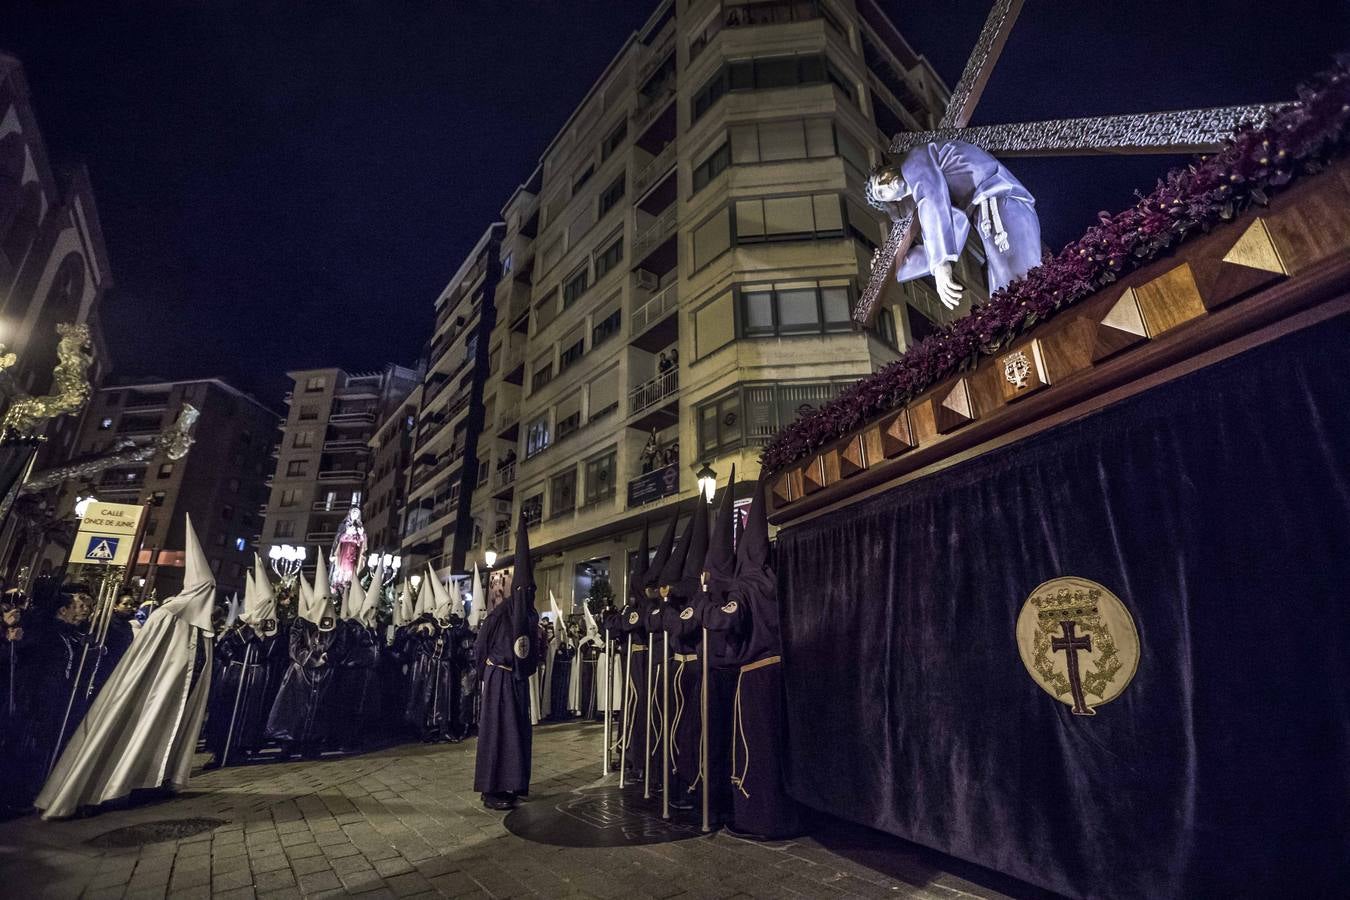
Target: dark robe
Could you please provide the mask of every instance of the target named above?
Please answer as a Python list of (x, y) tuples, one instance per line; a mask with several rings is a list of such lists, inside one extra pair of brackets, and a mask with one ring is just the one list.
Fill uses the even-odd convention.
[(456, 649), (451, 627), (430, 623), (431, 634), (419, 636), (416, 649), (420, 658), (414, 665), (420, 676), (416, 686), (420, 693), (416, 705), (418, 718), (414, 723), (422, 740), (430, 742), (456, 742), (461, 738), (459, 712), (461, 686), (455, 664)]
[(626, 689), (622, 702), (622, 719), (619, 742), (628, 779), (640, 779), (644, 771), (644, 754), (646, 745), (647, 711), (647, 674), (648, 634), (642, 614), (632, 602), (621, 611), (620, 618), (621, 640), (619, 644), (620, 656), (625, 668)]
[(341, 711), (335, 731), (338, 744), (345, 749), (361, 748), (378, 731), (382, 706), (381, 687), (378, 675), (381, 649), (375, 632), (356, 619), (345, 619), (337, 627), (345, 632), (346, 649), (335, 676), (334, 694)]
[(724, 637), (727, 646), (720, 660), (724, 666), (736, 666), (736, 680), (731, 721), (731, 774), (734, 829), (746, 834), (769, 839), (785, 838), (801, 833), (800, 807), (786, 793), (782, 768), (784, 756), (785, 716), (778, 611), (771, 581), (738, 577), (722, 603), (708, 602), (704, 604), (704, 624)]
[(433, 685), (429, 685), (438, 656), (435, 645), (439, 628), (429, 615), (424, 615), (403, 628), (396, 637), (390, 652), (406, 666), (405, 682), (406, 688), (403, 716), (404, 724), (420, 739), (423, 735), (427, 721), (426, 703), (429, 697), (434, 698)]
[(549, 720), (565, 720), (573, 718), (573, 714), (569, 707), (569, 691), (572, 668), (574, 664), (575, 650), (564, 640), (555, 650), (548, 682), (550, 709)]
[(407, 625), (395, 628), (393, 639), (381, 655), (380, 665), (383, 717), (386, 729), (392, 732), (404, 732), (407, 728), (406, 712), (409, 700), (410, 686), (410, 669), (409, 660), (411, 635)]
[(455, 674), (458, 684), (457, 733), (460, 738), (468, 738), (477, 728), (479, 696), (479, 678), (474, 656), (476, 634), (462, 621), (450, 627), (450, 636)]
[(667, 693), (670, 687), (663, 685), (662, 675), (666, 652), (664, 625), (665, 602), (659, 598), (649, 598), (646, 602), (645, 622), (648, 633), (648, 651), (651, 656), (650, 705), (650, 714), (648, 718), (648, 729), (650, 733), (649, 762), (651, 768), (653, 785), (660, 785), (663, 754), (662, 740), (663, 728), (663, 715), (667, 705)]
[(671, 657), (672, 760), (675, 776), (672, 800), (677, 799), (681, 792), (692, 796), (700, 783), (701, 734), (702, 646), (702, 623), (692, 603), (672, 592), (663, 615), (663, 625), (669, 637)]
[(308, 749), (315, 749), (330, 742), (333, 727), (340, 710), (335, 707), (334, 676), (343, 659), (346, 647), (345, 633), (339, 626), (325, 632), (307, 620), (297, 619), (291, 625), (289, 639), (290, 664), (284, 676), (268, 720), (267, 735), (273, 739), (297, 744)]
[(603, 682), (603, 673), (597, 672), (601, 650), (601, 645), (593, 640), (581, 643), (573, 664), (580, 666), (579, 687), (579, 704), (581, 717), (590, 720), (598, 720), (603, 718), (603, 711), (600, 706), (597, 694), (598, 686)]
[[(529, 716), (528, 680), (533, 673), (537, 657), (530, 647), (523, 658), (517, 656), (514, 645), (517, 633), (535, 634), (538, 614), (532, 610), (512, 610), (512, 605), (521, 602), (514, 596), (498, 604), (482, 621), (474, 649), (474, 658), (482, 685), (474, 790), (484, 794), (528, 794), (532, 761), (532, 731)], [(514, 619), (527, 618), (524, 628)]]
[[(231, 759), (238, 763), (240, 756), (256, 752), (264, 744), (266, 723), (276, 688), (272, 678), (280, 679), (278, 660), (288, 662), (287, 645), (276, 636), (264, 637), (245, 624), (217, 639), (214, 658), (224, 661), (220, 679), (212, 685), (212, 694), (204, 734), (207, 750), (213, 754), (217, 764), (225, 764), (224, 751), (228, 740)], [(233, 737), (229, 734), (232, 720), (234, 724)]]

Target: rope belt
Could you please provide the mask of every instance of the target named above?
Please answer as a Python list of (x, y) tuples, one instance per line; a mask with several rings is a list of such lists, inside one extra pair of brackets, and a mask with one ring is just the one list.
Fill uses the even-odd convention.
[(491, 658), (486, 660), (486, 666), (499, 668), (509, 672), (513, 671), (513, 667), (509, 665), (494, 662)]
[(680, 663), (695, 662), (699, 659), (697, 653), (684, 654), (676, 653), (672, 655), (673, 659)]
[(630, 649), (634, 652), (641, 651), (645, 651), (648, 647), (645, 645), (634, 644)]
[[(754, 662), (741, 667), (739, 671), (733, 706), (733, 728), (731, 756), (732, 760), (732, 768), (731, 783), (748, 799), (750, 795), (744, 785), (750, 766), (750, 747), (745, 735), (742, 719), (741, 693), (743, 676), (748, 672), (778, 664), (782, 661), (781, 655), (774, 655)], [(737, 770), (737, 746), (738, 742), (744, 749), (744, 766)]]

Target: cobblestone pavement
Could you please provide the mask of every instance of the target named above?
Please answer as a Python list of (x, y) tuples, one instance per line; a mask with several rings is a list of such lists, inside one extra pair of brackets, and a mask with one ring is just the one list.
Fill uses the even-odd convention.
[[(306, 896), (621, 897), (806, 897), (1001, 898), (1000, 890), (1034, 897), (1027, 888), (870, 831), (836, 822), (818, 829), (816, 838), (762, 845), (720, 833), (673, 843), (605, 849), (567, 848), (527, 842), (504, 829), (503, 814), (484, 810), (472, 788), (475, 743), (454, 745), (405, 745), (354, 757), (248, 766), (204, 773), (194, 778), (189, 791), (171, 799), (67, 822), (45, 823), (32, 816), (0, 824), (0, 895), (8, 897), (157, 898), (281, 898)], [(599, 781), (600, 726), (572, 724), (536, 729), (532, 802), (542, 802)], [(100, 849), (99, 836), (126, 826), (196, 817), (220, 820), (224, 824), (190, 837), (124, 848)]]

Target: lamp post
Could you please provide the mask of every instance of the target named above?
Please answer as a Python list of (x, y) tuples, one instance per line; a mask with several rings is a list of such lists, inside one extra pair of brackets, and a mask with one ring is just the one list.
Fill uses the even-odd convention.
[(306, 557), (307, 551), (303, 545), (297, 546), (282, 544), (272, 546), (268, 554), (271, 567), (284, 587), (288, 587), (293, 583), (301, 568)]
[(708, 504), (712, 503), (716, 492), (717, 480), (717, 474), (706, 460), (696, 475), (698, 490)]
[(492, 569), (497, 559), (498, 555), (495, 545), (490, 543), (484, 552), (484, 559), (487, 569)]
[(398, 572), (401, 568), (401, 557), (387, 552), (382, 554), (374, 551), (367, 557), (367, 567), (373, 572), (382, 562), (384, 567), (384, 573), (381, 587), (387, 587), (396, 579)]

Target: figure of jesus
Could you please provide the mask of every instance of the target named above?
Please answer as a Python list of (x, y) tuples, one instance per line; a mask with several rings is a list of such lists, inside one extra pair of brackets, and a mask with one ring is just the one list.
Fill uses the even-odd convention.
[(930, 274), (934, 277), (939, 297), (948, 308), (958, 307), (965, 288), (951, 271), (966, 242), (973, 218), (985, 252), (989, 294), (1026, 274), (1041, 262), (1040, 230), (1032, 195), (999, 161), (982, 149), (962, 140), (917, 147), (906, 154), (899, 166), (885, 165), (873, 172), (867, 188), (869, 199), (890, 213), (894, 221), (910, 214), (917, 216), (919, 240), (896, 266), (897, 281), (903, 282)]

